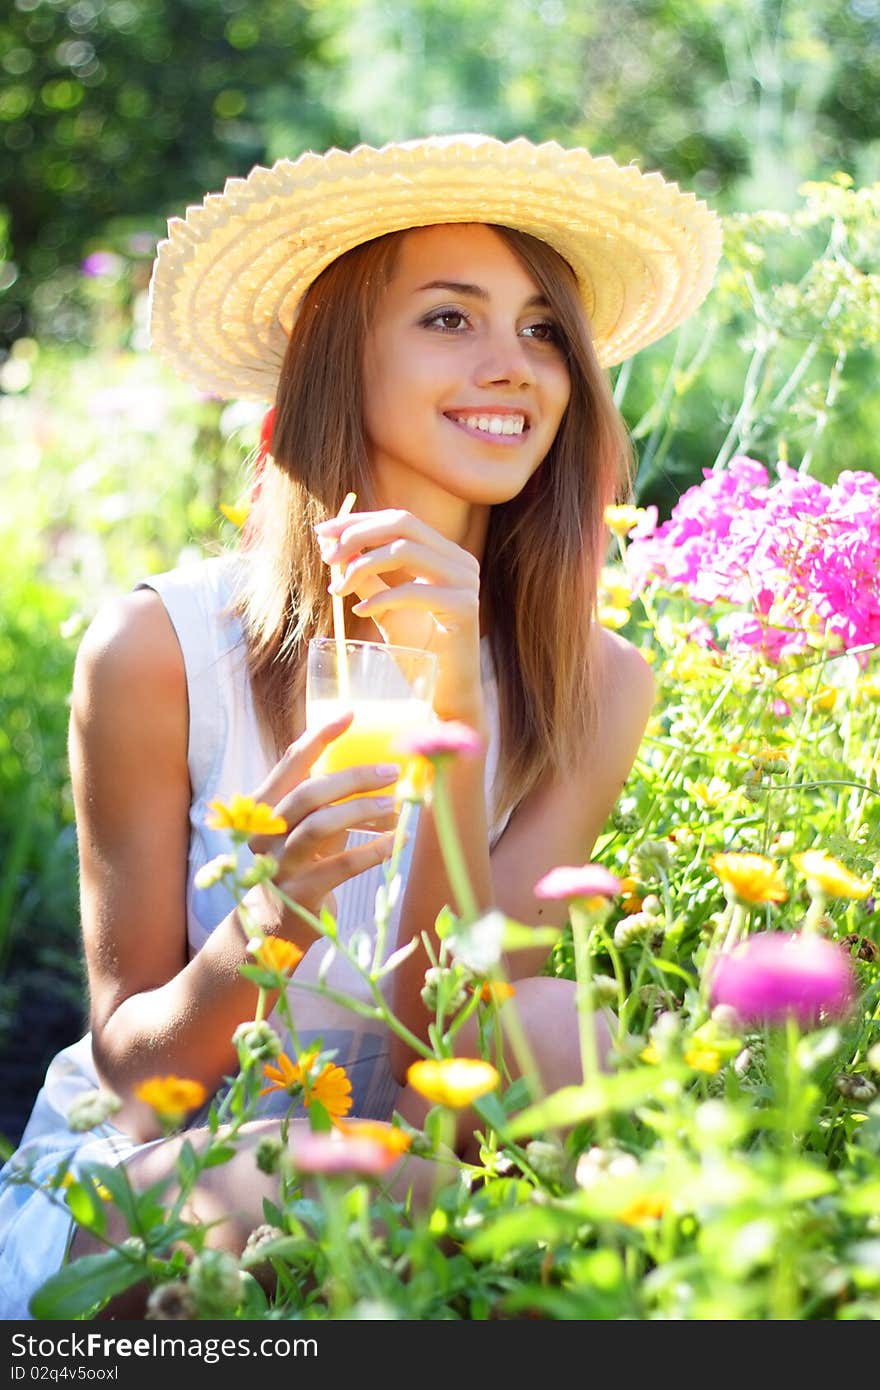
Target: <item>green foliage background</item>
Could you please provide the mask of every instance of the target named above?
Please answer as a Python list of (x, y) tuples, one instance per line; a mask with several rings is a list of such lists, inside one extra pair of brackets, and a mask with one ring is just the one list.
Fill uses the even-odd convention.
[[(801, 183), (844, 173), (860, 188), (880, 178), (880, 0), (818, 0), (809, 7), (783, 0), (580, 0), (347, 0), (13, 0), (0, 15), (0, 367), (0, 812), (0, 1048), (18, 1056), (22, 1000), (38, 978), (62, 994), (72, 1010), (63, 1026), (74, 1037), (81, 1023), (74, 838), (66, 780), (66, 704), (77, 637), (103, 597), (230, 535), (216, 508), (241, 494), (244, 459), (256, 436), (256, 415), (195, 398), (144, 353), (143, 308), (153, 250), (168, 218), (253, 165), (315, 149), (469, 129), (579, 144), (679, 180), (726, 215), (769, 208), (788, 216), (780, 229), (757, 222), (728, 234), (732, 278), (687, 329), (652, 348), (615, 378), (619, 401), (634, 434), (639, 466), (637, 499), (667, 512), (678, 494), (733, 441), (770, 463), (783, 452), (828, 479), (845, 467), (877, 469), (876, 323), (857, 332), (843, 354), (822, 313), (799, 319), (773, 289), (786, 280), (803, 310), (802, 278), (820, 258), (841, 254), (855, 280), (877, 266), (877, 206), (864, 207), (858, 227), (824, 223), (798, 224)], [(32, 1087), (57, 1042), (29, 1040)], [(810, 373), (794, 398), (775, 406), (809, 347)], [(763, 372), (748, 421), (739, 418), (757, 351)], [(95, 252), (113, 258), (101, 276), (83, 275), (82, 262)], [(749, 245), (759, 249), (748, 288)]]

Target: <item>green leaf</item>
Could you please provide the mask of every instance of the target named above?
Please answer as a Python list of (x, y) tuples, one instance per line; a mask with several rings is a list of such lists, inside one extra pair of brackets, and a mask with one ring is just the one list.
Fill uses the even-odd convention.
[(97, 1306), (143, 1279), (144, 1275), (143, 1265), (113, 1250), (98, 1255), (81, 1257), (51, 1277), (32, 1297), (29, 1308), (33, 1318), (43, 1320), (69, 1320), (89, 1314)]
[(617, 1076), (596, 1078), (588, 1084), (564, 1087), (536, 1105), (528, 1108), (508, 1123), (507, 1134), (512, 1138), (539, 1133), (545, 1129), (567, 1126), (610, 1112), (633, 1109), (649, 1097), (661, 1094), (671, 1081), (683, 1079), (687, 1074), (683, 1068), (669, 1066), (661, 1067), (652, 1066), (622, 1073)]
[(202, 1167), (206, 1169), (225, 1164), (235, 1156), (237, 1151), (234, 1145), (227, 1144), (213, 1145), (202, 1156)]
[(74, 1182), (66, 1191), (66, 1199), (72, 1215), (78, 1224), (99, 1236), (103, 1235), (107, 1222), (104, 1206), (93, 1185), (87, 1178), (85, 1182)]
[(313, 1096), (309, 1102), (308, 1110), (310, 1127), (313, 1132), (330, 1132), (333, 1126), (329, 1112), (319, 1100)]
[(584, 1221), (580, 1214), (546, 1206), (528, 1205), (505, 1212), (492, 1220), (465, 1243), (465, 1250), (475, 1259), (498, 1259), (514, 1250), (542, 1242), (553, 1246), (571, 1236)]
[(696, 988), (696, 982), (695, 978), (676, 963), (656, 956), (652, 961), (652, 965), (656, 967), (664, 973), (675, 975), (681, 978), (692, 988)]
[(563, 933), (563, 929), (550, 926), (532, 926), (507, 918), (503, 932), (502, 943), (504, 951), (514, 951), (542, 945), (552, 946)]

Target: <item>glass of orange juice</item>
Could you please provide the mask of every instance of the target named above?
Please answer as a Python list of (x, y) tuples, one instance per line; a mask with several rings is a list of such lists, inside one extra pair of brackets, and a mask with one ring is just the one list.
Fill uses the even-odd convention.
[[(335, 637), (311, 638), (307, 651), (306, 722), (308, 729), (319, 727), (349, 708), (355, 715), (347, 730), (330, 743), (312, 767), (312, 775), (327, 774), (360, 765), (399, 763), (403, 779), (413, 758), (401, 750), (401, 738), (434, 721), (432, 704), (437, 668), (436, 655), (422, 650), (367, 641), (344, 640), (345, 673), (340, 674), (340, 648)], [(394, 783), (369, 795), (393, 794)]]

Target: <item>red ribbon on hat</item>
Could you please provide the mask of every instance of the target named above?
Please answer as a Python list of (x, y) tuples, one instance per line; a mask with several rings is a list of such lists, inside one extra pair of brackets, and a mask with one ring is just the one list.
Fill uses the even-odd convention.
[(257, 529), (253, 520), (253, 512), (260, 493), (266, 459), (271, 452), (271, 448), (275, 417), (275, 407), (271, 406), (266, 412), (262, 421), (258, 446), (254, 462), (254, 480), (250, 495), (250, 513), (242, 531), (241, 544), (246, 547), (254, 542)]

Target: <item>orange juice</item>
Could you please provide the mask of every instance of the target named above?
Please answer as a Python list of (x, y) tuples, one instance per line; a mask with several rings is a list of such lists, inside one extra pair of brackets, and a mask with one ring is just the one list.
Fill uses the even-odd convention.
[[(348, 729), (330, 743), (312, 767), (312, 776), (345, 770), (356, 766), (398, 762), (403, 778), (413, 757), (401, 751), (401, 741), (404, 736), (422, 729), (433, 720), (431, 705), (425, 701), (409, 697), (372, 700), (360, 699), (354, 702), (354, 718)], [(312, 699), (307, 705), (307, 725), (310, 729), (327, 723), (344, 709), (353, 707), (335, 699)], [(392, 795), (396, 784), (392, 784), (360, 795)]]

